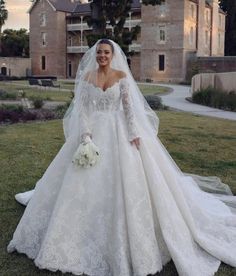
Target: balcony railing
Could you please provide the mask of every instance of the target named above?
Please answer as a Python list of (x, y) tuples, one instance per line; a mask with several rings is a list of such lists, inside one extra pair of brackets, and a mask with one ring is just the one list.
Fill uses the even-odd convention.
[(126, 20), (124, 27), (128, 28), (132, 28), (136, 26), (141, 24), (141, 19), (133, 19), (135, 20), (132, 19), (130, 20)]
[[(90, 30), (93, 28), (91, 27), (90, 27), (86, 24), (88, 23), (78, 23), (74, 24), (67, 24), (67, 31), (75, 31)], [(132, 28), (136, 26), (136, 25), (140, 25), (141, 23), (141, 19), (136, 19), (132, 20), (126, 20), (124, 27), (127, 28)], [(106, 27), (109, 29), (113, 28), (109, 25)]]
[[(88, 46), (67, 46), (67, 53), (85, 53), (89, 48)], [(139, 44), (135, 44), (135, 43), (129, 46), (129, 51), (140, 52), (141, 50), (141, 45)]]
[(140, 52), (141, 50), (141, 44), (136, 44), (134, 43), (129, 46), (129, 51)]
[(79, 23), (75, 24), (67, 24), (67, 31), (77, 31), (86, 30), (90, 30), (93, 28), (91, 27), (90, 27), (86, 24), (88, 23), (84, 23), (80, 24), (82, 23)]
[(89, 48), (88, 46), (67, 46), (67, 53), (85, 53)]

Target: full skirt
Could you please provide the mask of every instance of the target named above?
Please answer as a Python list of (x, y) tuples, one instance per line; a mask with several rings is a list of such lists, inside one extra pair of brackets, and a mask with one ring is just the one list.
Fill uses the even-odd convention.
[[(128, 141), (127, 130), (123, 113), (107, 113), (97, 112), (92, 119), (93, 141), (100, 149), (101, 158), (95, 166), (90, 168), (81, 168), (72, 163), (72, 157), (78, 145), (78, 141), (72, 137), (67, 140), (36, 186), (35, 191), (27, 206), (8, 247), (9, 252), (16, 250), (21, 253), (25, 253), (28, 257), (34, 259), (35, 264), (40, 268), (54, 271), (71, 272), (76, 275), (85, 274), (91, 276), (145, 276), (160, 271), (167, 262), (173, 260), (179, 275), (186, 276), (209, 276), (214, 274), (222, 261), (236, 268), (236, 215), (231, 208), (224, 203), (227, 199), (202, 191), (193, 176), (182, 173), (170, 156), (158, 138), (149, 137), (141, 132), (141, 143), (139, 151)], [(235, 201), (235, 197), (231, 196), (231, 202)]]

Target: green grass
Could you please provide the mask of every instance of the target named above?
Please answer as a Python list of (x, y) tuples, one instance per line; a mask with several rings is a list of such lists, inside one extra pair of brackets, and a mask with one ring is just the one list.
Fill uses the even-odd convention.
[(138, 85), (141, 91), (144, 95), (159, 94), (161, 94), (166, 93), (170, 91), (171, 90), (167, 87), (156, 85), (148, 85), (140, 84)]
[[(14, 194), (23, 191), (33, 188), (36, 182), (42, 175), (60, 148), (64, 141), (61, 121), (53, 121), (12, 125), (6, 126), (0, 126), (0, 204), (1, 208), (0, 215), (1, 234), (0, 241), (0, 264), (1, 270), (0, 275), (7, 276), (19, 275), (23, 276), (44, 275), (63, 275), (60, 273), (51, 273), (45, 270), (41, 271), (35, 267), (33, 261), (28, 259), (25, 255), (14, 253), (9, 255), (6, 251), (6, 247), (24, 210), (14, 199)], [(236, 150), (236, 123), (230, 121), (198, 116), (181, 112), (159, 111), (160, 123), (159, 137), (181, 169), (186, 172), (204, 175), (218, 175), (224, 182), (229, 184), (235, 195), (236, 193)], [(236, 275), (236, 269), (222, 264), (216, 276), (229, 276)], [(173, 263), (169, 263), (162, 272), (156, 275), (169, 276), (178, 276)]]
[[(165, 93), (170, 91), (169, 88), (162, 86), (157, 85), (153, 85), (137, 84), (144, 95), (157, 94)], [(74, 89), (74, 82), (72, 81), (68, 81), (58, 80), (58, 82), (61, 86), (62, 89), (67, 89), (73, 91)], [(24, 85), (28, 85), (28, 81), (13, 81), (14, 84), (19, 84), (19, 87), (22, 87), (22, 83)], [(14, 85), (12, 85), (13, 89), (19, 90), (18, 86)], [(38, 89), (34, 89), (30, 88), (35, 92), (36, 91), (38, 91)]]
[(44, 88), (39, 88), (27, 86), (22, 85), (22, 81), (19, 81), (19, 84), (7, 84), (3, 82), (0, 83), (1, 85), (1, 89), (2, 89), (9, 93), (18, 92), (20, 91), (18, 90), (22, 90), (26, 93), (26, 97), (28, 98), (33, 97), (40, 97), (44, 100), (61, 101), (66, 102), (70, 100), (71, 93), (69, 92), (62, 91), (56, 90), (52, 90)]

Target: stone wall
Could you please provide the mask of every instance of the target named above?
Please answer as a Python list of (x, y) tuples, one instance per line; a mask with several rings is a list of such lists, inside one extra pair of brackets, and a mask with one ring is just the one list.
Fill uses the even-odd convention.
[(0, 73), (6, 72), (7, 77), (8, 76), (11, 76), (24, 77), (30, 74), (31, 70), (31, 59), (29, 58), (11, 57), (0, 57)]
[(236, 72), (229, 72), (225, 73), (203, 73), (195, 75), (192, 79), (191, 84), (191, 92), (193, 93), (199, 90), (208, 88), (209, 86), (215, 88), (215, 89), (219, 89), (226, 92), (226, 93), (232, 91), (236, 91)]
[(224, 57), (194, 57), (190, 58), (188, 62), (187, 63), (187, 69), (186, 80), (189, 81), (191, 80), (192, 76), (198, 73), (215, 73), (232, 72), (236, 72), (236, 56), (226, 56)]

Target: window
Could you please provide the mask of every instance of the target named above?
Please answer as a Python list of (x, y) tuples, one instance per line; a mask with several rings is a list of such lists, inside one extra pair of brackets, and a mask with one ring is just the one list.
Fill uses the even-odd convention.
[(73, 46), (73, 41), (72, 36), (69, 36), (68, 39), (68, 46)]
[(221, 35), (222, 34), (218, 33), (218, 48), (221, 48)]
[(159, 55), (159, 71), (164, 71), (165, 69), (165, 55)]
[(41, 13), (40, 16), (40, 25), (41, 27), (46, 26), (46, 14), (45, 13)]
[(71, 77), (72, 77), (72, 64), (70, 60), (68, 62), (68, 76)]
[(211, 10), (207, 9), (205, 11), (205, 22), (208, 24), (210, 24), (210, 11)]
[(190, 6), (190, 12), (191, 18), (195, 18), (195, 7), (192, 3)]
[(165, 28), (166, 30), (165, 26), (159, 26), (159, 39), (161, 43), (162, 41), (162, 43), (166, 41), (166, 32)]
[(46, 70), (46, 58), (47, 57), (43, 56), (41, 58), (41, 66), (42, 70)]
[(190, 44), (193, 45), (194, 41), (194, 29), (193, 25), (190, 29)]
[(159, 5), (160, 17), (165, 17), (166, 13), (166, 7), (165, 3), (166, 5), (165, 1), (162, 1), (160, 7)]
[(222, 25), (222, 18), (220, 14), (219, 15), (219, 26), (221, 29)]
[(206, 46), (208, 46), (210, 41), (210, 40), (209, 37), (210, 39), (209, 34), (210, 34), (208, 30), (206, 30), (205, 33), (205, 42)]
[(46, 33), (44, 32), (42, 32), (41, 35), (42, 46), (46, 46)]

